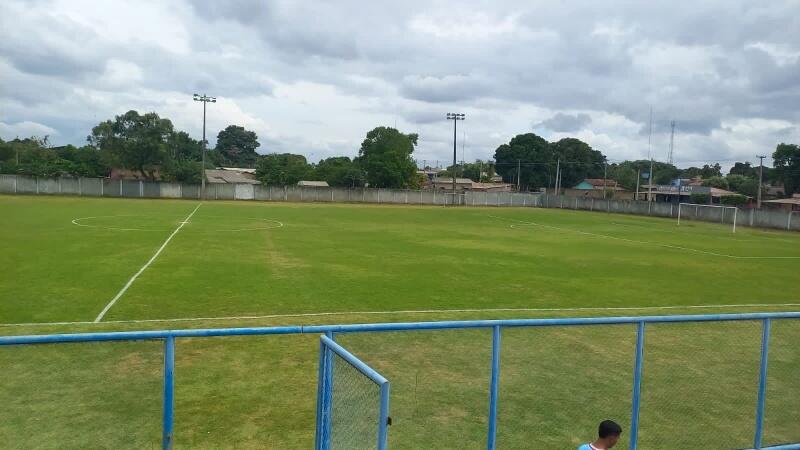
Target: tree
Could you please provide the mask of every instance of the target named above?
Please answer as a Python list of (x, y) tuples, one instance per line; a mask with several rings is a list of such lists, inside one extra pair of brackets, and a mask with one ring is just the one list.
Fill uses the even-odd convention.
[(682, 171), (681, 176), (683, 178), (691, 178), (700, 177), (704, 179), (717, 176), (721, 176), (721, 167), (718, 162), (711, 166), (707, 164), (700, 168), (694, 167), (690, 167)]
[(230, 125), (218, 133), (217, 139), (216, 150), (219, 154), (224, 164), (239, 167), (249, 167), (253, 166), (258, 158), (256, 150), (260, 145), (255, 132), (249, 131), (240, 126)]
[(784, 191), (787, 197), (791, 197), (793, 193), (800, 192), (800, 146), (793, 144), (789, 144), (781, 143), (776, 147), (776, 151), (772, 154), (776, 178), (782, 180), (784, 187)]
[(173, 132), (173, 124), (167, 119), (162, 119), (154, 112), (141, 115), (136, 111), (131, 110), (122, 115), (116, 116), (114, 120), (108, 120), (99, 124), (92, 129), (92, 133), (87, 139), (89, 143), (101, 151), (109, 164), (127, 169), (139, 171), (144, 178), (153, 180), (157, 169), (163, 165), (169, 156), (167, 149), (167, 140)]
[(185, 131), (178, 131), (169, 135), (167, 142), (170, 157), (177, 160), (202, 161), (202, 142), (191, 138)]
[[(616, 181), (627, 190), (635, 191), (637, 183), (637, 172), (641, 178), (640, 185), (649, 184), (650, 182), (646, 175), (650, 172), (651, 160), (636, 160), (634, 161), (624, 161), (620, 163), (610, 164), (608, 170), (608, 177)], [(654, 174), (653, 179), (655, 184), (668, 184), (680, 175), (680, 170), (671, 164), (653, 161), (652, 164)]]
[(758, 169), (751, 166), (750, 162), (736, 162), (729, 172), (729, 175), (737, 175), (754, 178), (758, 177)]
[(418, 134), (404, 134), (393, 128), (383, 127), (377, 127), (367, 133), (359, 151), (359, 155), (356, 160), (358, 165), (365, 171), (367, 181), (370, 187), (387, 188), (398, 188), (415, 187), (418, 180), (416, 176), (417, 165), (411, 157), (418, 140)]
[(730, 190), (751, 197), (756, 197), (758, 190), (758, 183), (757, 179), (737, 174), (730, 174), (725, 178), (728, 182)]
[(593, 149), (586, 143), (578, 139), (572, 138), (565, 138), (551, 144), (550, 145), (555, 157), (561, 160), (561, 186), (566, 187), (573, 187), (585, 178), (603, 178), (605, 171), (605, 164), (606, 158), (601, 152)]
[(313, 173), (313, 167), (308, 164), (305, 157), (300, 155), (286, 153), (284, 154), (271, 154), (265, 155), (259, 158), (256, 164), (256, 176), (264, 185), (274, 185), (279, 186), (292, 185), (302, 180), (308, 179)]
[(724, 205), (731, 206), (738, 206), (746, 204), (748, 200), (746, 196), (736, 194), (738, 195), (732, 195), (722, 196), (720, 199), (720, 203)]
[(519, 184), (526, 189), (530, 187), (551, 186), (555, 178), (555, 162), (552, 149), (547, 141), (534, 133), (527, 133), (513, 137), (508, 144), (502, 144), (496, 149), (494, 157), (495, 163), (495, 169), (507, 183), (516, 183), (519, 168)]
[(703, 181), (703, 186), (715, 187), (714, 188), (729, 190), (729, 184), (727, 179), (723, 177), (719, 176), (713, 176)]
[(348, 157), (343, 156), (341, 157), (333, 157), (320, 161), (315, 170), (315, 178), (326, 181), (330, 186), (345, 187), (359, 187), (364, 185), (364, 173), (358, 165)]

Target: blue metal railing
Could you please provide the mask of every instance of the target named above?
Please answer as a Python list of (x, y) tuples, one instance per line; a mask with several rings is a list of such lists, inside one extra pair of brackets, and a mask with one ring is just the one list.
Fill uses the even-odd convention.
[[(522, 327), (575, 326), (637, 324), (637, 331), (630, 438), (630, 449), (636, 449), (638, 442), (638, 422), (641, 388), (641, 377), (644, 360), (645, 325), (653, 323), (672, 323), (738, 321), (761, 321), (763, 325), (756, 420), (754, 434), (754, 449), (800, 449), (800, 443), (769, 447), (762, 447), (762, 439), (765, 403), (770, 329), (772, 320), (781, 319), (800, 319), (800, 312), (756, 313), (734, 314), (612, 317), (535, 319), (485, 320), (396, 323), (267, 327), (214, 329), (195, 329), (148, 331), (9, 336), (0, 336), (0, 345), (18, 345), (164, 339), (165, 345), (163, 415), (162, 441), (164, 449), (170, 449), (174, 441), (173, 428), (175, 339), (180, 338), (261, 335), (321, 333), (332, 339), (334, 333), (353, 333), (481, 328), (493, 328), (493, 333), (487, 449), (494, 449), (496, 441), (499, 372), (500, 333), (502, 328)], [(327, 364), (321, 355), (320, 364)], [(388, 415), (388, 402), (385, 406)], [(331, 382), (320, 378), (323, 382)]]

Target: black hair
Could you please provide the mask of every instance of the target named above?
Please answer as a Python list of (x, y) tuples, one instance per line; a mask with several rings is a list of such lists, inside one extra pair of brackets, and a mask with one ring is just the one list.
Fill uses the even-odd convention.
[(615, 422), (611, 420), (605, 420), (600, 423), (598, 430), (598, 434), (600, 438), (605, 438), (611, 436), (618, 436), (622, 433), (622, 429), (620, 425)]

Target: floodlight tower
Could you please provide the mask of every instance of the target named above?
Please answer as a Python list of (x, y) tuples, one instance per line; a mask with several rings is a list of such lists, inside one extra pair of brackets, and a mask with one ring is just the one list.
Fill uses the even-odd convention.
[(456, 180), (455, 173), (457, 161), (457, 148), (456, 144), (457, 132), (457, 121), (461, 120), (465, 120), (465, 114), (461, 113), (447, 113), (446, 120), (453, 120), (454, 124), (453, 156), (453, 164), (452, 185), (454, 195), (456, 190)]
[(203, 102), (203, 114), (202, 149), (201, 186), (201, 198), (205, 200), (205, 183), (206, 179), (205, 174), (205, 165), (206, 143), (206, 104), (210, 102), (215, 104), (216, 98), (205, 95), (193, 94), (193, 100), (196, 101)]

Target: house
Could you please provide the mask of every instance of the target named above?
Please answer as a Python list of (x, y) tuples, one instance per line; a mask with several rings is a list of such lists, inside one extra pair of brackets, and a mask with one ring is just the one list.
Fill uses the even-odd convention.
[(583, 180), (571, 189), (565, 189), (565, 195), (570, 196), (582, 197), (599, 198), (632, 199), (632, 193), (621, 187), (616, 180), (610, 179), (594, 179), (588, 178)]
[(308, 181), (304, 180), (298, 182), (296, 186), (303, 187), (321, 188), (325, 188), (329, 187), (328, 183), (324, 181)]
[(472, 184), (468, 190), (478, 192), (511, 192), (513, 189), (513, 185), (506, 183), (486, 183), (472, 182)]
[(652, 192), (653, 201), (659, 202), (692, 203), (692, 194), (706, 195), (710, 196), (712, 203), (717, 204), (721, 203), (721, 198), (726, 196), (741, 195), (737, 193), (722, 189), (694, 184), (682, 185), (677, 186), (673, 184), (668, 185), (641, 185), (639, 193), (639, 199), (646, 201)]
[(216, 169), (209, 169), (205, 170), (206, 181), (211, 184), (262, 184), (255, 178), (255, 169), (223, 168)]
[(768, 208), (773, 209), (781, 209), (788, 212), (793, 211), (800, 211), (800, 194), (793, 194), (792, 198), (777, 199), (773, 200), (769, 200), (762, 202), (762, 205)]
[[(432, 188), (439, 190), (453, 190), (453, 178), (449, 177), (438, 177), (432, 180)], [(456, 191), (467, 191), (472, 187), (473, 181), (468, 178), (456, 178), (456, 185), (455, 187)]]

